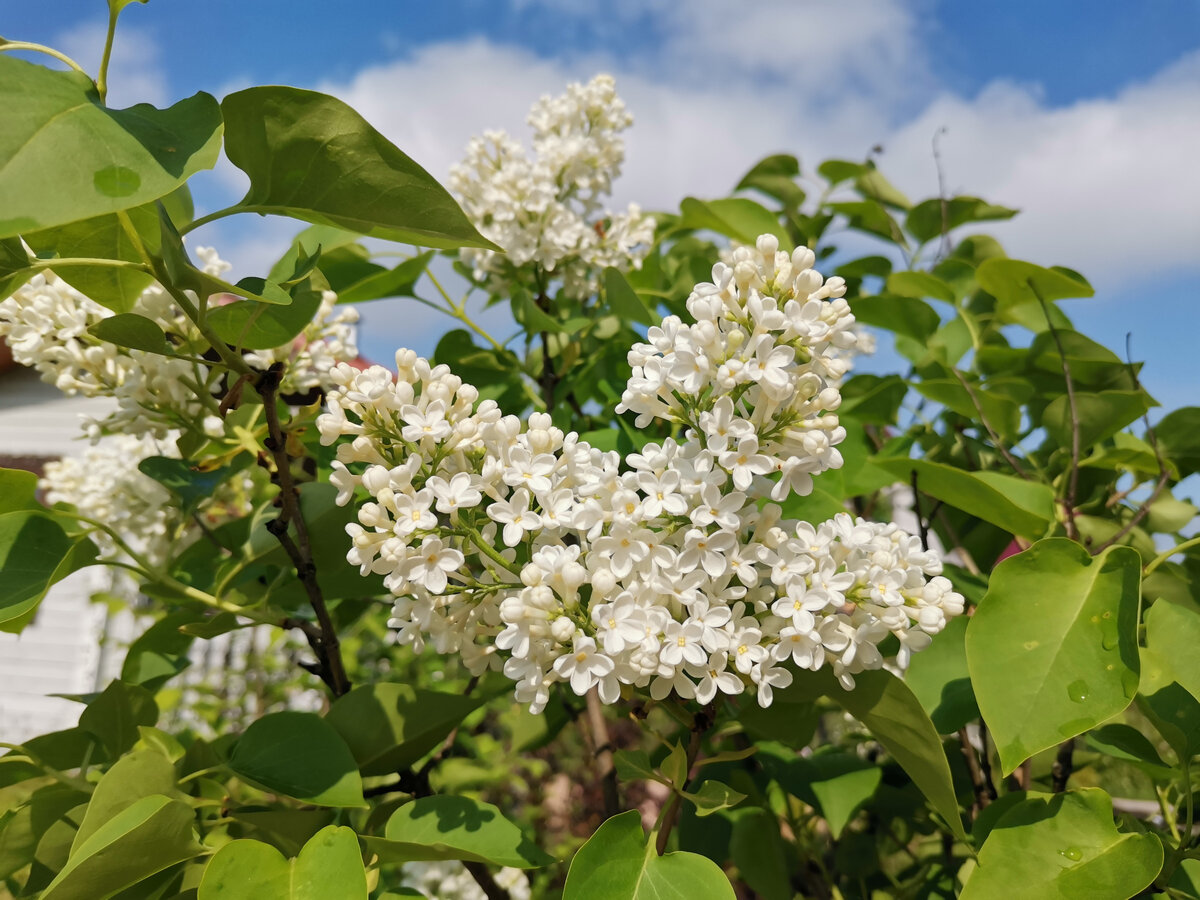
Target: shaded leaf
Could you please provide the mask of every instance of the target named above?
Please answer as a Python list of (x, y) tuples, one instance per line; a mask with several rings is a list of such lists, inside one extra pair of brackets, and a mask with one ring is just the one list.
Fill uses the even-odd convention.
[(117, 315), (105, 318), (89, 328), (89, 333), (102, 340), (127, 348), (166, 355), (170, 355), (170, 348), (163, 330), (153, 321), (143, 316), (132, 313), (122, 313)]
[(989, 471), (968, 472), (952, 466), (925, 460), (876, 458), (873, 463), (897, 476), (898, 480), (908, 480), (912, 472), (916, 471), (920, 491), (1014, 534), (1038, 539), (1055, 519), (1053, 491), (1047, 485)]
[(239, 777), (260, 788), (322, 806), (347, 807), (363, 807), (362, 782), (355, 761), (349, 749), (333, 727), (318, 715), (304, 712), (286, 711), (267, 715), (253, 722), (238, 740), (229, 759), (229, 766)]
[(520, 868), (531, 868), (546, 865), (553, 860), (532, 842), (492, 804), (461, 796), (439, 795), (416, 799), (400, 807), (387, 821), (384, 839), (368, 837), (364, 839), (368, 847), (386, 862), (401, 862), (415, 860), (460, 860)]
[(357, 687), (334, 702), (325, 719), (342, 737), (364, 775), (383, 775), (408, 768), (438, 746), (463, 719), (480, 705), (480, 699), (460, 695), (424, 690), (397, 683), (379, 683)]

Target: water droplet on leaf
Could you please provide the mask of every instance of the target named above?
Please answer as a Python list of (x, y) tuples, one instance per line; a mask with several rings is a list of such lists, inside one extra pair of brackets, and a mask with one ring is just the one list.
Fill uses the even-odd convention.
[(1088, 684), (1082, 680), (1077, 680), (1068, 685), (1067, 689), (1068, 695), (1073, 702), (1082, 702), (1087, 699), (1090, 689)]

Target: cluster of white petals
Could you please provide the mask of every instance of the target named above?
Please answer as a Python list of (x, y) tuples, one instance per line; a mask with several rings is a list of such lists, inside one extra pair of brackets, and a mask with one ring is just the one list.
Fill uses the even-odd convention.
[(488, 131), (470, 141), (464, 162), (451, 168), (450, 183), (465, 212), (483, 235), (506, 251), (464, 250), (463, 257), (479, 281), (490, 280), (493, 292), (506, 294), (510, 280), (520, 280), (512, 270), (533, 265), (561, 281), (566, 295), (578, 299), (597, 292), (600, 272), (608, 265), (623, 269), (640, 266), (653, 238), (655, 221), (631, 203), (624, 213), (610, 214), (602, 206), (624, 159), (624, 146), (619, 134), (633, 122), (608, 75), (598, 75), (586, 84), (572, 83), (562, 97), (544, 97), (534, 105), (527, 120), (534, 130), (534, 160), (527, 157), (522, 146), (503, 131)]
[[(121, 535), (134, 551), (157, 566), (167, 560), (181, 523), (181, 516), (168, 490), (158, 482), (140, 471), (137, 464), (146, 457), (174, 453), (173, 445), (159, 442), (148, 436), (117, 434), (103, 437), (84, 447), (80, 453), (46, 463), (40, 485), (49, 504), (66, 503), (74, 506), (79, 514), (104, 524)], [(106, 533), (98, 531), (91, 535), (106, 556), (121, 557), (123, 553)]]
[[(403, 643), (461, 656), (471, 672), (499, 669), (517, 683), (516, 697), (536, 711), (544, 707), (556, 682), (581, 695), (594, 688), (608, 704), (632, 689), (708, 702), (720, 694), (754, 693), (763, 707), (800, 669), (830, 668), (848, 689), (859, 671), (901, 666), (964, 608), (933, 553), (896, 527), (841, 515), (820, 525), (785, 520), (779, 501), (811, 491), (813, 475), (840, 465), (837, 387), (856, 336), (839, 279), (822, 280), (805, 248), (788, 255), (766, 236), (713, 269), (713, 282), (698, 284), (687, 302), (693, 325), (670, 316), (629, 352), (633, 371), (619, 408), (682, 425), (680, 439), (651, 443), (627, 457), (599, 450), (552, 425), (549, 415), (507, 416), (443, 365), (433, 367), (410, 351), (397, 352), (397, 377), (382, 368), (335, 367), (327, 411), (317, 422), (324, 444), (339, 442), (332, 480), (344, 505), (361, 487), (373, 498), (359, 508), (348, 559), (366, 573), (379, 573), (395, 597), (391, 623)], [(894, 636), (894, 655), (880, 646)]]
[[(90, 422), (89, 430), (93, 437), (106, 433), (161, 436), (189, 421), (198, 421), (215, 408), (215, 402), (205, 403), (200, 392), (216, 382), (202, 363), (119, 346), (91, 335), (89, 329), (115, 313), (79, 292), (49, 270), (42, 270), (0, 303), (0, 337), (6, 338), (17, 363), (36, 368), (44, 380), (70, 395), (111, 397), (117, 401), (117, 410), (103, 420)], [(354, 326), (358, 316), (352, 307), (333, 307), (337, 297), (327, 291), (320, 312), (289, 347), (254, 354), (250, 363), (264, 366), (281, 359), (291, 359), (283, 384), (284, 393), (325, 385), (325, 374), (335, 362), (357, 357)], [(150, 319), (179, 344), (184, 356), (190, 347), (203, 349), (207, 343), (165, 290), (155, 283), (142, 292), (130, 311)], [(198, 247), (196, 251), (207, 273), (218, 277), (230, 268), (212, 248)]]
[[(450, 861), (411, 862), (403, 864), (402, 871), (404, 885), (433, 900), (486, 900), (486, 894), (461, 862)], [(532, 894), (527, 876), (519, 869), (505, 866), (494, 873), (494, 880), (499, 887), (507, 892), (511, 900), (530, 900)]]

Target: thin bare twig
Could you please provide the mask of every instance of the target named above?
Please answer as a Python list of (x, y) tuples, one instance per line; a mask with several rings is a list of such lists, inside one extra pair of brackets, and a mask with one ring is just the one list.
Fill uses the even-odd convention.
[[(704, 735), (712, 725), (715, 719), (714, 705), (710, 704), (695, 714), (691, 730), (691, 735), (686, 753), (685, 780), (689, 778), (691, 770), (697, 760)], [(676, 785), (673, 793), (663, 814), (656, 842), (656, 852), (660, 857), (665, 853), (670, 834), (678, 818), (683, 798), (680, 792), (686, 788), (686, 784)]]
[[(1093, 551), (1093, 555), (1097, 554), (1117, 543), (1127, 535), (1148, 515), (1150, 508), (1165, 488), (1170, 478), (1169, 470), (1147, 412), (1141, 417), (1146, 430), (1147, 441), (1151, 444), (1159, 469), (1159, 476), (1151, 493), (1127, 523), (1119, 531)], [(1141, 385), (1131, 359), (1130, 341), (1131, 335), (1126, 333), (1126, 351), (1127, 363), (1136, 388), (1141, 389)]]
[(941, 219), (941, 232), (938, 253), (938, 259), (944, 258), (951, 251), (951, 244), (949, 236), (949, 207), (946, 189), (944, 167), (939, 145), (939, 140), (941, 136), (947, 133), (948, 129), (944, 125), (935, 132), (931, 141), (933, 157), (937, 174)]
[(1052, 767), (1052, 790), (1056, 793), (1065, 791), (1070, 777), (1073, 771), (1073, 754), (1075, 746), (1075, 738), (1070, 738), (1059, 745), (1055, 761)]
[(614, 748), (610, 741), (602, 704), (598, 694), (598, 688), (594, 688), (586, 694), (586, 712), (589, 731), (591, 735), (597, 776), (601, 783), (603, 797), (605, 818), (611, 818), (621, 811), (614, 755)]
[(920, 539), (922, 548), (925, 552), (929, 552), (928, 529), (928, 520), (922, 515), (920, 503), (920, 496), (918, 484), (918, 473), (914, 468), (911, 472), (910, 484), (913, 495), (913, 510), (917, 521)]
[[(318, 620), (319, 636), (306, 629), (305, 633), (317, 658), (319, 675), (336, 697), (349, 692), (350, 684), (341, 655), (339, 638), (318, 582), (307, 527), (300, 509), (299, 496), (291, 471), (286, 438), (278, 413), (278, 393), (283, 372), (283, 363), (276, 363), (258, 377), (256, 386), (263, 400), (269, 435), (264, 442), (274, 461), (274, 476), (279, 488), (279, 516), (267, 524), (267, 530), (275, 536), (293, 564)], [(296, 540), (288, 533), (289, 524), (295, 528)]]
[(1072, 376), (1063, 344), (1057, 328), (1053, 323), (1048, 304), (1032, 280), (1027, 278), (1026, 283), (1040, 304), (1047, 322), (1048, 327), (1059, 353), (1066, 388), (1071, 427), (1071, 458), (1066, 497), (1064, 499), (1066, 510), (1066, 529), (1068, 538), (1079, 542), (1080, 536), (1076, 521), (1076, 504), (1077, 500), (1080, 454), (1080, 422)]
[(966, 391), (993, 445), (1009, 464), (1017, 475), (1026, 481), (1031, 479), (1004, 444), (989, 422), (983, 410), (974, 388), (956, 368), (951, 368), (952, 372)]
[(967, 730), (964, 726), (957, 732), (962, 753), (968, 769), (974, 793), (974, 802), (972, 808), (972, 819), (976, 818), (980, 811), (988, 806), (991, 800), (981, 764), (980, 757), (968, 736)]

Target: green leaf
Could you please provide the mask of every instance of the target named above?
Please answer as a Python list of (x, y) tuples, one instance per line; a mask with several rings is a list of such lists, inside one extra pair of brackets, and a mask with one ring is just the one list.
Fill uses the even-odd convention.
[(776, 816), (764, 809), (751, 809), (738, 815), (733, 826), (730, 842), (730, 853), (741, 880), (765, 900), (793, 900), (795, 894), (791, 882), (787, 852)]
[(937, 635), (928, 648), (913, 655), (905, 676), (905, 681), (928, 713), (932, 722), (941, 734), (952, 734), (980, 715), (969, 673), (965, 647), (965, 634), (970, 618), (961, 616), (949, 621), (945, 629)]
[(1115, 758), (1149, 765), (1164, 769), (1170, 768), (1161, 758), (1151, 742), (1137, 729), (1122, 723), (1112, 723), (1089, 732), (1087, 736), (1087, 742), (1090, 747)]
[[(25, 240), (39, 257), (65, 257), (118, 260), (127, 262), (144, 263), (142, 248), (153, 254), (159, 246), (158, 214), (153, 204), (145, 204), (125, 210), (124, 215), (142, 244), (141, 249), (128, 232), (117, 214), (111, 213), (24, 235)], [(154, 281), (150, 272), (133, 268), (104, 265), (71, 266), (56, 268), (55, 274), (89, 298), (118, 313), (125, 313), (132, 309), (141, 293)]]
[(1168, 666), (1173, 679), (1200, 701), (1200, 661), (1195, 654), (1200, 638), (1200, 610), (1190, 604), (1186, 605), (1161, 600), (1152, 604), (1145, 614), (1145, 635), (1146, 647)]
[(759, 235), (766, 233), (772, 234), (779, 238), (781, 247), (785, 249), (791, 247), (791, 241), (775, 214), (754, 201), (744, 198), (729, 198), (707, 201), (687, 196), (680, 205), (682, 215), (679, 225), (682, 229), (709, 230), (753, 247)]
[(951, 304), (955, 302), (955, 291), (940, 278), (933, 274), (922, 271), (903, 271), (890, 274), (886, 283), (887, 291), (900, 296), (916, 298), (931, 298)]
[(495, 805), (461, 796), (439, 795), (415, 799), (396, 810), (387, 821), (384, 839), (365, 837), (366, 845), (386, 862), (398, 862), (422, 860), (460, 860), (520, 868), (533, 868), (549, 864), (554, 860), (526, 838), (521, 829), (504, 817)]
[(979, 707), (993, 735), (1005, 774), (1014, 771), (1025, 759), (1096, 726), (1125, 709), (1136, 693), (1140, 668), (1137, 645), (1141, 560), (1136, 551), (1126, 547), (1111, 547), (1094, 558), (1075, 541), (1051, 537), (998, 564), (990, 579), (989, 591), (973, 615), (966, 636), (967, 659)]
[(925, 200), (913, 207), (908, 213), (905, 224), (907, 230), (923, 243), (969, 222), (1010, 219), (1017, 214), (1018, 210), (990, 204), (976, 197), (958, 196), (944, 201), (939, 198)]
[(852, 377), (841, 386), (842, 404), (839, 408), (839, 415), (852, 415), (857, 422), (890, 425), (897, 422), (900, 407), (908, 391), (908, 384), (897, 375), (882, 376), (863, 374)]
[(805, 193), (796, 183), (794, 179), (800, 175), (800, 162), (794, 155), (780, 154), (766, 157), (754, 165), (743, 177), (736, 186), (735, 191), (756, 190), (781, 202), (785, 208), (796, 209), (802, 204), (805, 198)]
[[(269, 349), (288, 345), (313, 319), (322, 302), (322, 293), (309, 278), (282, 295), (292, 301), (287, 304), (257, 302), (253, 300), (240, 300), (211, 310), (208, 315), (209, 324), (217, 335), (232, 346), (253, 350)], [(270, 287), (283, 291), (281, 287), (270, 282), (263, 282), (263, 286), (252, 284), (248, 286), (254, 293), (266, 296)]]
[(0, 623), (18, 620), (36, 607), (52, 584), (91, 561), (76, 548), (96, 548), (88, 540), (71, 538), (48, 512), (35, 508), (0, 513), (0, 584), (4, 587), (0, 599)]
[(831, 834), (836, 838), (840, 837), (858, 809), (872, 797), (882, 780), (883, 770), (878, 766), (849, 753), (815, 753), (810, 759), (802, 761), (807, 763), (808, 786), (828, 824)]
[[(974, 384), (969, 392), (957, 378), (923, 378), (914, 384), (915, 389), (924, 396), (946, 407), (964, 418), (975, 420), (979, 418), (981, 409), (989, 424), (1000, 436), (1013, 436), (1018, 432), (1021, 420), (1021, 405), (1003, 395)], [(975, 376), (963, 375), (969, 385)]]
[(187, 803), (161, 795), (153, 795), (141, 798), (109, 820), (73, 850), (66, 865), (40, 896), (45, 900), (93, 900), (100, 897), (108, 897), (177, 863), (195, 857), (204, 851), (195, 841), (193, 833), (194, 813)]
[(423, 690), (404, 684), (386, 682), (357, 687), (335, 701), (324, 719), (342, 736), (364, 776), (383, 775), (408, 768), (442, 743), (454, 728), (482, 703), (479, 699), (456, 694)]
[(986, 260), (979, 265), (976, 274), (979, 285), (997, 300), (997, 314), (1009, 321), (1017, 321), (1016, 315), (1028, 315), (1027, 327), (1031, 327), (1040, 322), (1040, 328), (1045, 328), (1045, 318), (1038, 297), (1045, 302), (1050, 310), (1054, 310), (1053, 301), (1060, 299), (1090, 297), (1095, 293), (1090, 285), (1055, 269), (1047, 269), (1024, 261), (994, 258)]
[(831, 699), (860, 721), (900, 765), (957, 836), (965, 838), (948, 762), (939, 735), (917, 698), (904, 682), (885, 670), (862, 672), (855, 676), (856, 686), (852, 691), (842, 690), (828, 672), (824, 673), (831, 688), (827, 692)]
[(511, 300), (513, 316), (524, 328), (528, 333), (559, 333), (563, 328), (563, 324), (549, 315), (538, 306), (528, 292), (519, 288), (515, 288)]
[(169, 355), (171, 351), (164, 332), (155, 322), (141, 315), (130, 313), (123, 313), (103, 319), (88, 329), (89, 333), (102, 340), (124, 347), (158, 354)]
[(907, 247), (908, 243), (899, 225), (881, 203), (872, 200), (832, 203), (828, 207), (846, 217), (848, 227), (880, 237), (901, 247)]
[(289, 87), (269, 86), (246, 89), (226, 96), (221, 104), (226, 130), (226, 155), (250, 177), (251, 187), (237, 207), (245, 211), (289, 216), (316, 224), (334, 226), (370, 236), (435, 248), (475, 247), (500, 250), (480, 235), (450, 195), (421, 167), (392, 144), (345, 103), (328, 95)]
[(1145, 527), (1152, 532), (1171, 534), (1181, 531), (1190, 524), (1200, 511), (1193, 503), (1176, 499), (1165, 492), (1156, 500), (1150, 504)]
[(639, 811), (631, 810), (610, 818), (602, 824), (572, 860), (562, 900), (665, 900), (671, 898), (694, 900), (735, 900), (734, 891), (721, 869), (708, 858), (693, 853), (679, 852), (656, 855), (653, 839), (648, 842), (642, 830)]
[(189, 514), (197, 509), (204, 500), (212, 497), (215, 491), (235, 470), (230, 467), (201, 471), (185, 460), (171, 457), (151, 456), (144, 459), (138, 463), (138, 470), (161, 484), (179, 499), (182, 512)]
[(0, 239), (0, 297), (9, 297), (36, 273), (36, 269), (30, 268), (30, 257), (20, 239), (15, 237)]
[(819, 164), (817, 168), (818, 173), (833, 185), (859, 176), (869, 170), (868, 165), (863, 163), (837, 159), (828, 159)]
[(615, 764), (618, 776), (622, 780), (650, 780), (659, 781), (663, 780), (653, 765), (647, 754), (641, 750), (618, 750), (615, 755)]
[(606, 301), (612, 313), (626, 322), (641, 322), (647, 324), (656, 324), (660, 318), (647, 305), (629, 284), (624, 275), (616, 267), (609, 266), (604, 269), (604, 287)]
[(1100, 897), (1125, 900), (1149, 886), (1163, 865), (1163, 847), (1155, 834), (1122, 834), (1113, 823), (1112, 799), (1098, 787), (1075, 792), (1025, 799), (999, 818), (979, 852), (977, 865), (960, 896), (962, 900), (1008, 900), (1013, 897), (1036, 897), (1043, 900), (1093, 900)]
[(172, 678), (189, 667), (191, 663), (188, 654), (193, 642), (193, 636), (181, 631), (182, 626), (193, 624), (203, 620), (203, 614), (188, 610), (183, 610), (169, 614), (158, 620), (130, 644), (121, 671), (121, 680), (126, 683), (140, 685), (150, 691), (156, 691)]
[(25, 470), (0, 468), (0, 514), (21, 510), (41, 508), (36, 499), (38, 477), (33, 473)]
[(201, 92), (162, 111), (143, 103), (125, 110), (111, 110), (102, 105), (91, 82), (79, 73), (56, 71), (3, 54), (0, 58), (0, 110), (4, 110), (0, 133), (0, 238), (37, 231), (143, 204), (171, 193), (194, 173), (214, 166), (220, 149), (221, 117), (215, 99)]
[(159, 711), (152, 694), (143, 687), (114, 679), (105, 689), (90, 702), (80, 716), (79, 726), (99, 739), (112, 756), (116, 757), (130, 749), (139, 738), (138, 726), (152, 726), (156, 723)]
[(72, 845), (72, 853), (76, 852), (87, 840), (109, 821), (139, 800), (152, 795), (172, 795), (176, 788), (175, 768), (168, 758), (156, 750), (139, 750), (121, 757), (101, 778), (97, 784)]
[(379, 272), (365, 277), (338, 290), (338, 303), (362, 303), (378, 299), (394, 297), (413, 296), (413, 291), (416, 283), (425, 272), (433, 256), (433, 251), (427, 251), (401, 263), (392, 269), (388, 270), (381, 267)]
[(1160, 421), (1154, 431), (1163, 453), (1177, 465), (1181, 479), (1200, 470), (1200, 407), (1185, 407), (1171, 412)]
[(922, 300), (898, 295), (882, 294), (855, 298), (851, 303), (851, 309), (858, 321), (924, 342), (934, 334), (940, 325), (940, 318), (935, 310)]
[(1200, 754), (1200, 703), (1183, 687), (1175, 681), (1174, 665), (1150, 648), (1142, 648), (1140, 653), (1141, 677), (1137, 701), (1139, 707), (1182, 761)]
[(87, 794), (57, 783), (52, 783), (34, 791), (24, 803), (0, 817), (0, 879), (5, 879), (33, 862), (40, 838), (44, 837), (53, 825), (73, 810), (88, 801)]
[(198, 900), (242, 900), (253, 897), (257, 900), (367, 900), (368, 884), (355, 832), (349, 827), (330, 825), (317, 832), (304, 846), (296, 859), (288, 860), (271, 845), (253, 840), (235, 840), (224, 845), (209, 862), (199, 887)]
[(695, 792), (680, 791), (682, 796), (696, 805), (696, 815), (703, 817), (722, 810), (734, 807), (746, 799), (746, 795), (720, 782), (712, 780), (704, 780)]
[(861, 196), (898, 209), (908, 209), (911, 204), (907, 197), (877, 170), (873, 165), (855, 179), (855, 189)]
[[(1086, 449), (1105, 440), (1142, 416), (1150, 407), (1151, 401), (1144, 391), (1123, 391), (1112, 390), (1095, 393), (1077, 391), (1074, 396), (1077, 413), (1081, 447)], [(1057, 446), (1070, 447), (1072, 439), (1072, 421), (1068, 396), (1064, 394), (1053, 399), (1042, 414), (1042, 425)]]
[(952, 466), (925, 460), (875, 458), (875, 464), (896, 475), (898, 479), (908, 481), (912, 472), (916, 471), (920, 491), (1014, 534), (1039, 539), (1055, 519), (1053, 491), (1047, 485), (989, 471), (969, 472)]
[(317, 714), (303, 712), (285, 711), (267, 715), (253, 722), (238, 740), (229, 759), (229, 767), (242, 779), (265, 790), (322, 806), (345, 807), (364, 807), (361, 778), (350, 750), (334, 728)]

